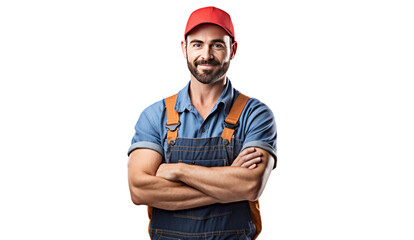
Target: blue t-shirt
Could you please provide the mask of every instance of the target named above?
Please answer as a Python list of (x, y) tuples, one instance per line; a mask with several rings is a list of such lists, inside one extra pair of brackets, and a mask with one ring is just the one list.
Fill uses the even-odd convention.
[[(178, 130), (178, 138), (204, 138), (221, 136), (224, 126), (224, 122), (230, 110), (232, 105), (239, 93), (232, 85), (229, 79), (227, 79), (225, 88), (222, 93), (217, 102), (205, 120), (201, 116), (192, 104), (189, 94), (190, 83), (177, 94), (175, 109), (179, 114), (181, 125)], [(251, 98), (246, 105), (239, 119), (239, 125), (234, 134), (235, 138), (242, 141), (242, 150), (248, 147), (256, 147), (261, 148), (269, 152), (276, 159), (276, 126), (274, 116), (272, 112), (265, 104), (254, 98)], [(134, 150), (140, 148), (145, 148), (154, 150), (160, 153), (166, 160), (166, 151), (168, 144), (166, 140), (167, 135), (166, 120), (166, 111), (165, 100), (161, 100), (153, 104), (144, 110), (139, 118), (135, 128), (135, 133), (128, 151), (128, 155)]]

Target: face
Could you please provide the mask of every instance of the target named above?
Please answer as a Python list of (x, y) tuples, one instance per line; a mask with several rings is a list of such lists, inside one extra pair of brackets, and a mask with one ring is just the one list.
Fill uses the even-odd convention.
[(231, 37), (220, 27), (213, 24), (202, 24), (191, 31), (187, 36), (186, 42), (182, 42), (183, 53), (187, 60), (187, 64), (193, 78), (204, 84), (212, 84), (220, 80), (224, 80), (225, 76), (230, 64), (230, 60), (234, 57), (237, 47), (237, 42), (231, 43)]

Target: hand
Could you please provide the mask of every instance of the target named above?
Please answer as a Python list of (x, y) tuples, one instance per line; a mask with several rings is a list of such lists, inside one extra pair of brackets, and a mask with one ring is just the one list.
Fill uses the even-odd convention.
[(261, 152), (256, 150), (255, 148), (251, 147), (252, 148), (247, 148), (240, 152), (236, 159), (233, 162), (231, 166), (245, 167), (246, 168), (253, 169), (257, 167), (257, 163), (258, 164), (262, 161), (261, 158), (262, 154)]
[(178, 170), (179, 164), (161, 164), (158, 168), (156, 175), (157, 177), (161, 177), (167, 180), (172, 181), (179, 181), (178, 179), (179, 173), (178, 175)]

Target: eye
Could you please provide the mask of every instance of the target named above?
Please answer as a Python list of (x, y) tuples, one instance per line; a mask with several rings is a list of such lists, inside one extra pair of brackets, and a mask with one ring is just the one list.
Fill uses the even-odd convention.
[(200, 48), (201, 46), (201, 44), (199, 43), (195, 43), (191, 46), (193, 46), (193, 48)]
[(224, 48), (224, 45), (220, 43), (217, 43), (212, 45), (214, 46), (212, 47), (217, 48)]

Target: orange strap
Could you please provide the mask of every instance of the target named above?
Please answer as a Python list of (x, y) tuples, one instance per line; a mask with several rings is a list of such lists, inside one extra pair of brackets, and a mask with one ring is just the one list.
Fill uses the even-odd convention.
[(235, 129), (237, 126), (239, 118), (245, 106), (250, 98), (245, 95), (240, 93), (236, 99), (226, 119), (225, 120), (225, 127), (222, 133), (222, 137), (224, 144), (229, 144), (234, 133)]
[[(222, 135), (223, 140), (225, 144), (229, 144), (236, 128), (238, 123), (239, 118), (245, 106), (250, 98), (245, 95), (240, 93), (236, 99), (225, 121), (226, 126), (223, 130)], [(178, 133), (178, 126), (180, 125), (179, 116), (178, 112), (174, 109), (176, 101), (177, 94), (172, 96), (165, 99), (166, 106), (167, 112), (167, 122), (166, 124), (168, 129), (167, 136), (167, 141), (169, 145), (173, 139), (173, 143), (176, 141)]]
[(256, 227), (256, 234), (254, 238), (252, 239), (256, 239), (261, 232), (262, 230), (262, 225), (260, 211), (259, 201), (257, 200), (255, 201), (249, 201), (249, 205), (252, 215), (253, 221)]
[(177, 94), (174, 95), (169, 97), (165, 99), (167, 114), (167, 122), (166, 124), (168, 129), (167, 136), (167, 143), (170, 144), (172, 139), (173, 140), (175, 144), (175, 142), (177, 138), (178, 130), (178, 126), (180, 125), (179, 116), (178, 112), (174, 109), (176, 101), (177, 95)]

